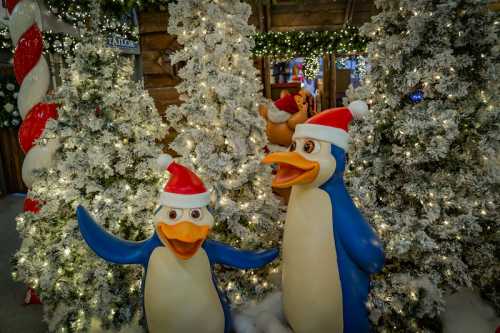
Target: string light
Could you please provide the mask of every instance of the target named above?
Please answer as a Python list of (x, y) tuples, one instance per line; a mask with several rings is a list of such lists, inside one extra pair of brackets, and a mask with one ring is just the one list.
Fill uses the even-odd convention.
[(278, 32), (271, 32), (257, 33), (254, 38), (255, 42), (255, 46), (252, 51), (257, 56), (286, 57), (290, 58), (295, 56), (317, 54), (350, 53), (355, 53), (366, 49), (367, 39), (359, 35), (358, 28), (351, 26), (347, 26), (339, 31), (306, 32), (300, 31)]

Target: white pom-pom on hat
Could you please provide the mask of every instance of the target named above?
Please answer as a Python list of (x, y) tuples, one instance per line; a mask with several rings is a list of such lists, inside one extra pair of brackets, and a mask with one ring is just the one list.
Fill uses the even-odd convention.
[(368, 107), (367, 103), (361, 100), (357, 100), (352, 102), (348, 105), (348, 109), (350, 110), (352, 115), (354, 119), (362, 119), (368, 112)]
[(160, 169), (166, 169), (173, 161), (173, 159), (171, 155), (167, 154), (162, 154), (158, 157), (157, 162), (157, 164)]

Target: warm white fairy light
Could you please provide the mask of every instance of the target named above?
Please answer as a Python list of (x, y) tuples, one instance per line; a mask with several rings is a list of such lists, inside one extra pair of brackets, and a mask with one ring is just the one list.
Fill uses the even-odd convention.
[[(494, 62), (494, 56), (486, 51), (498, 43), (498, 34), (494, 34), (493, 17), (475, 3), (464, 6), (459, 25), (448, 20), (456, 14), (456, 8), (450, 4), (433, 5), (422, 8), (412, 2), (400, 2), (398, 7), (385, 6), (381, 13), (363, 28), (372, 38), (368, 50), (373, 61), (371, 71), (358, 91), (348, 91), (349, 98), (369, 100), (371, 107), (369, 121), (353, 126), (347, 178), (354, 201), (381, 236), (390, 264), (375, 283), (367, 305), (376, 331), (405, 331), (420, 332), (434, 330), (424, 321), (415, 320), (417, 303), (420, 319), (424, 313), (430, 318), (439, 313), (445, 292), (466, 281), (489, 297), (495, 297), (492, 287), (499, 272), (491, 255), (492, 235), (499, 229), (492, 227), (499, 218), (497, 209), (494, 213), (486, 203), (491, 197), (494, 204), (499, 197), (492, 180), (494, 147), (490, 139), (495, 131), (490, 112), (498, 112), (491, 98), (497, 78), (482, 69)], [(424, 27), (429, 20), (437, 22), (437, 29), (432, 28), (433, 41), (459, 39), (471, 47), (464, 52), (455, 49), (455, 44), (431, 42), (421, 38), (431, 32), (430, 27), (417, 31), (415, 26)], [(408, 98), (408, 92), (420, 89), (426, 98), (415, 104)], [(496, 36), (485, 45), (469, 31), (481, 31), (486, 35)], [(477, 74), (472, 77), (460, 74), (466, 69)], [(394, 16), (407, 18), (411, 15), (411, 19), (393, 21)], [(468, 30), (458, 29), (458, 25), (468, 26)], [(442, 61), (442, 54), (453, 54)], [(392, 49), (389, 44), (400, 45)], [(394, 34), (395, 28), (402, 34)], [(460, 52), (460, 59), (454, 58)]]
[[(279, 234), (279, 206), (271, 191), (271, 174), (267, 168), (254, 166), (264, 155), (262, 148), (267, 142), (264, 124), (259, 118), (258, 107), (262, 100), (259, 81), (255, 79), (255, 70), (251, 60), (249, 32), (246, 22), (252, 10), (247, 4), (238, 1), (220, 0), (214, 12), (207, 9), (208, 3), (192, 0), (186, 0), (170, 6), (169, 32), (177, 36), (185, 48), (179, 51), (180, 58), (186, 59), (186, 71), (181, 74), (184, 83), (179, 92), (187, 97), (180, 107), (173, 107), (166, 111), (167, 125), (179, 133), (170, 147), (182, 157), (178, 160), (202, 174), (204, 182), (217, 191), (215, 215), (217, 228), (223, 231), (218, 236), (218, 240), (225, 241), (236, 247), (248, 247), (251, 239), (253, 247), (268, 248), (270, 239), (272, 245), (277, 245)], [(229, 293), (228, 297), (239, 304), (264, 292), (254, 287), (267, 279), (268, 271), (253, 275), (245, 270), (241, 274), (229, 269), (217, 273), (220, 282)], [(216, 51), (206, 45), (210, 38), (222, 39)], [(189, 18), (191, 9), (201, 18), (196, 23)], [(193, 31), (189, 38), (183, 38), (182, 30)], [(262, 238), (261, 227), (269, 231)]]
[[(158, 189), (161, 185), (160, 172), (156, 167), (155, 161), (162, 148), (154, 142), (163, 137), (165, 129), (150, 97), (146, 95), (139, 85), (128, 79), (132, 75), (133, 67), (126, 59), (103, 47), (103, 41), (96, 36), (83, 36), (88, 42), (81, 45), (77, 57), (60, 73), (63, 80), (62, 88), (54, 94), (65, 105), (58, 110), (60, 121), (45, 131), (43, 139), (57, 137), (61, 142), (56, 162), (57, 167), (49, 169), (32, 188), (29, 195), (43, 203), (42, 214), (26, 213), (17, 218), (18, 227), (24, 237), (22, 246), (16, 255), (18, 269), (12, 274), (14, 278), (38, 289), (46, 306), (61, 309), (54, 313), (46, 313), (47, 319), (55, 331), (67, 331), (88, 327), (91, 316), (81, 315), (79, 311), (96, 313), (95, 308), (112, 307), (117, 311), (135, 314), (141, 311), (140, 301), (131, 304), (128, 286), (141, 279), (141, 267), (126, 268), (106, 263), (89, 251), (75, 227), (75, 210), (78, 204), (82, 204), (95, 214), (98, 220), (113, 229), (113, 233), (132, 238), (151, 233), (152, 202), (156, 202)], [(92, 99), (83, 100), (83, 95), (90, 90), (95, 92), (89, 95)], [(127, 283), (122, 292), (115, 291), (123, 281)], [(63, 306), (75, 302), (79, 304), (78, 308)], [(107, 114), (96, 113), (97, 107)], [(116, 115), (111, 110), (121, 110)], [(113, 295), (113, 301), (106, 296)], [(122, 318), (115, 323), (121, 324)], [(101, 318), (104, 323), (108, 318)]]

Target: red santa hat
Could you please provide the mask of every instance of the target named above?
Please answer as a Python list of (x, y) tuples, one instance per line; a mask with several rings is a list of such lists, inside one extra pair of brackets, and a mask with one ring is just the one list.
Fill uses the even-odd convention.
[(158, 160), (159, 166), (165, 169), (172, 175), (164, 187), (163, 191), (160, 195), (159, 204), (176, 208), (194, 208), (207, 206), (210, 201), (210, 196), (201, 179), (191, 170), (173, 161), (172, 156), (165, 154), (161, 154)]
[(292, 114), (296, 113), (300, 110), (299, 109), (294, 97), (296, 94), (292, 95), (288, 94), (279, 99), (274, 102), (274, 104), (279, 110)]
[(347, 151), (350, 138), (348, 132), (348, 126), (353, 118), (360, 119), (368, 112), (368, 107), (366, 103), (362, 101), (354, 101), (347, 107), (340, 107), (324, 111), (316, 115), (309, 119), (305, 123), (297, 125), (293, 138), (310, 138), (319, 140), (329, 142)]

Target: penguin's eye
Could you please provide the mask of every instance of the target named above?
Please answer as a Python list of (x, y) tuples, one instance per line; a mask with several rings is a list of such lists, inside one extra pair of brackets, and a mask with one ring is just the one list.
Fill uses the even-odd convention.
[(201, 218), (202, 214), (201, 209), (192, 209), (190, 212), (190, 216), (195, 220), (197, 220)]
[(297, 142), (293, 141), (289, 148), (290, 149), (288, 150), (292, 152), (296, 150), (296, 143)]
[(170, 220), (174, 221), (178, 219), (182, 216), (182, 211), (178, 209), (170, 209), (168, 212), (168, 216)]
[(304, 143), (303, 147), (303, 151), (309, 154), (318, 152), (320, 149), (320, 144), (312, 140), (306, 140)]

